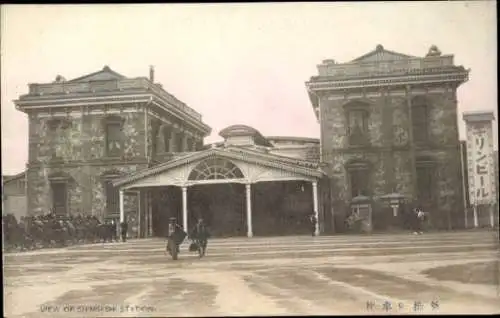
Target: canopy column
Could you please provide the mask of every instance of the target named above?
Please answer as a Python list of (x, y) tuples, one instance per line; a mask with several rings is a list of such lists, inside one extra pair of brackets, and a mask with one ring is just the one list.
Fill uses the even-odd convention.
[(148, 206), (147, 213), (147, 225), (146, 229), (147, 233), (147, 236), (150, 237), (153, 235), (152, 218), (153, 205), (152, 194), (150, 190), (147, 193)]
[(187, 201), (187, 188), (188, 187), (184, 186), (182, 188), (182, 207), (183, 223), (183, 227), (184, 231), (188, 232), (188, 220)]
[(124, 192), (125, 191), (121, 190), (119, 192), (119, 200), (120, 218), (120, 223), (124, 222), (125, 217), (124, 214)]
[(318, 236), (319, 234), (319, 220), (318, 201), (318, 192), (317, 185), (318, 187), (317, 181), (313, 181), (312, 183), (313, 201), (314, 215), (316, 220), (315, 227), (315, 236)]
[(249, 184), (244, 185), (246, 186), (246, 195), (247, 215), (247, 237), (251, 237), (253, 236), (252, 223), (252, 213), (251, 194), (251, 184), (247, 183)]

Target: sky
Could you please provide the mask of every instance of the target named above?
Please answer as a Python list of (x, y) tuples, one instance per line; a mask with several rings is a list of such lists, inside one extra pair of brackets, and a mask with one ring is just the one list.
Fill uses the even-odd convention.
[[(335, 59), (338, 63), (347, 62), (372, 50), (380, 43), (388, 50), (423, 57), (433, 43), (445, 54), (454, 54), (456, 64), (471, 69), (469, 81), (460, 87), (458, 93), (458, 111), (493, 110), (497, 118), (496, 2), (492, 1), (451, 2), (374, 2), (208, 4), (30, 5), (1, 5), (1, 108), (2, 174), (12, 174), (24, 171), (28, 156), (28, 128), (26, 115), (16, 110), (12, 101), (28, 91), (28, 83), (51, 83), (58, 74), (70, 79), (100, 70), (106, 65), (127, 77), (149, 76), (149, 65), (155, 66), (155, 81), (161, 83), (165, 89), (202, 114), (204, 122), (213, 128), (212, 134), (205, 139), (206, 143), (220, 140), (218, 132), (229, 125), (244, 124), (254, 127), (264, 135), (319, 137), (319, 129), (304, 83), (317, 73), (316, 65), (325, 59)], [(461, 139), (465, 139), (465, 130), (461, 114), (458, 118)], [(496, 145), (498, 130), (496, 121), (493, 125)]]

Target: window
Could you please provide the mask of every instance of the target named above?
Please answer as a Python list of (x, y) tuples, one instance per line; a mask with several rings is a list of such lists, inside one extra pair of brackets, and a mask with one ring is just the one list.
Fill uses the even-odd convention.
[(185, 151), (191, 151), (193, 150), (191, 146), (192, 146), (191, 138), (190, 137), (186, 137), (186, 147)]
[(164, 147), (164, 151), (166, 152), (170, 152), (171, 137), (172, 133), (171, 129), (168, 127), (164, 127), (163, 129)]
[(368, 144), (369, 142), (368, 120), (369, 116), (369, 105), (366, 103), (358, 101), (354, 101), (344, 105), (344, 109), (346, 113), (347, 128), (346, 127), (349, 144), (355, 146), (362, 146)]
[(230, 161), (225, 159), (217, 158), (211, 158), (203, 161), (195, 167), (188, 177), (188, 180), (203, 180), (226, 179), (240, 179), (244, 177), (240, 169)]
[(196, 142), (196, 150), (202, 150), (203, 146), (203, 141), (200, 140)]
[(52, 182), (51, 185), (52, 195), (53, 211), (55, 215), (59, 216), (63, 216), (67, 215), (67, 183), (65, 182)]
[(370, 172), (368, 163), (364, 161), (357, 160), (353, 160), (347, 164), (348, 180), (350, 188), (351, 199), (358, 196), (369, 196), (370, 193), (369, 188), (369, 181)]
[(184, 151), (183, 146), (183, 134), (179, 132), (176, 135), (176, 147), (175, 151), (179, 152), (183, 152)]
[(156, 155), (159, 152), (158, 145), (159, 131), (155, 128), (153, 126), (152, 130), (151, 147), (151, 153), (152, 155)]
[(107, 179), (105, 180), (104, 181), (104, 190), (106, 198), (106, 211), (107, 215), (115, 214), (119, 213), (119, 190), (115, 187), (113, 186), (112, 181), (111, 179)]
[(412, 102), (412, 106), (411, 110), (412, 116), (412, 127), (413, 137), (415, 144), (422, 144), (428, 142), (428, 118), (429, 120), (428, 111), (428, 107), (424, 98), (420, 97), (415, 97)]
[(123, 148), (122, 127), (121, 123), (117, 122), (108, 122), (106, 125), (106, 152), (107, 156), (113, 157), (117, 157), (123, 155)]
[(50, 153), (53, 160), (61, 160), (64, 156), (64, 150), (68, 147), (68, 143), (67, 128), (72, 124), (69, 120), (65, 118), (52, 118), (47, 121), (47, 126), (49, 130), (49, 136), (51, 143)]
[(192, 151), (196, 151), (198, 150), (197, 146), (197, 142), (195, 138), (192, 138), (191, 141), (191, 147)]
[(351, 198), (353, 198), (357, 196), (368, 196), (368, 181), (367, 170), (363, 169), (351, 169), (349, 172), (349, 177), (351, 194)]
[(433, 196), (433, 175), (434, 171), (433, 167), (427, 166), (417, 166), (416, 172), (417, 174), (417, 197), (419, 202), (427, 202), (432, 200)]

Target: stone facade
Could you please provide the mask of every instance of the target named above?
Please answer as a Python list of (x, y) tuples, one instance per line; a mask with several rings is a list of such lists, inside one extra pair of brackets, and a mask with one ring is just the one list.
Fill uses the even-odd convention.
[[(432, 214), (433, 226), (440, 228), (463, 227), (460, 146), (458, 131), (456, 91), (459, 85), (467, 79), (467, 70), (453, 65), (452, 56), (442, 56), (431, 50), (425, 58), (418, 58), (386, 50), (379, 46), (375, 50), (349, 63), (338, 64), (328, 59), (318, 66), (319, 76), (313, 77), (307, 85), (312, 103), (321, 125), (321, 161), (330, 178), (331, 194), (330, 208), (334, 211), (337, 231), (350, 211), (349, 206), (352, 197), (349, 164), (362, 164), (365, 168), (368, 196), (377, 202), (377, 197), (395, 192), (405, 195), (409, 200), (421, 205)], [(351, 111), (360, 108), (366, 116), (365, 142), (353, 144), (349, 135)], [(419, 193), (417, 168), (424, 164), (432, 168), (432, 197), (423, 201)], [(420, 120), (420, 130), (425, 129), (427, 138), (422, 142), (417, 143), (413, 126)], [(424, 103), (426, 111), (424, 126), (420, 118), (415, 118), (413, 107)]]
[[(189, 136), (199, 146), (205, 136), (210, 132), (210, 128), (201, 122), (201, 117), (189, 112), (188, 107), (145, 78), (128, 79), (106, 67), (103, 70), (71, 81), (65, 81), (60, 77), (52, 84), (30, 84), (30, 92), (16, 100), (16, 107), (29, 115), (29, 156), (27, 168), (27, 203), (28, 215), (46, 214), (54, 209), (52, 182), (55, 180), (66, 183), (66, 214), (72, 215), (81, 214), (98, 216), (101, 220), (107, 217), (117, 218), (119, 211), (108, 211), (106, 201), (105, 180), (120, 177), (151, 166), (157, 160), (153, 135), (156, 123), (174, 127), (183, 136)], [(126, 192), (124, 198), (125, 213), (132, 231), (137, 230), (138, 192)], [(116, 142), (120, 151), (113, 153), (107, 151), (109, 133), (106, 127), (110, 119), (121, 124)], [(176, 151), (195, 150), (181, 145)], [(180, 113), (176, 116), (172, 113), (180, 109)], [(169, 98), (171, 103), (165, 103), (165, 98)], [(133, 90), (133, 97), (127, 90)], [(140, 89), (143, 94), (138, 96)]]

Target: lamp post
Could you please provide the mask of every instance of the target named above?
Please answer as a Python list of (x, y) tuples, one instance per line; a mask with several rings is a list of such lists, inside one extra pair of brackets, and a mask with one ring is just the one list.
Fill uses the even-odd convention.
[(393, 216), (396, 217), (398, 216), (398, 210), (401, 204), (405, 197), (401, 194), (393, 192), (393, 193), (388, 194), (380, 197), (380, 199), (384, 200), (384, 201), (388, 202), (393, 211)]

